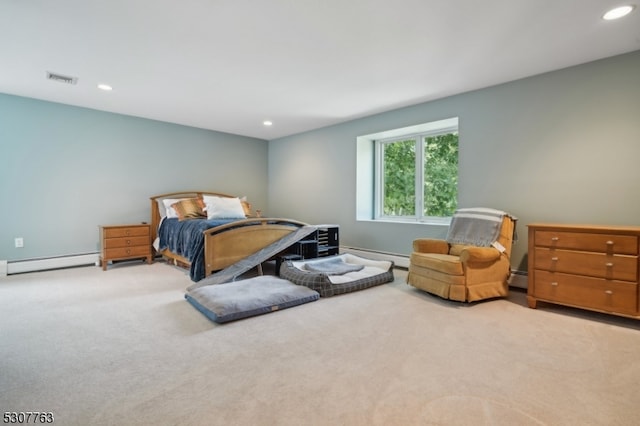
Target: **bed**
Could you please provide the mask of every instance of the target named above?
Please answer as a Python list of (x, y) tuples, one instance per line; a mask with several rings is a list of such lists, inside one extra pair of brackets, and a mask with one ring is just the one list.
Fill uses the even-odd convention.
[[(191, 280), (196, 282), (239, 261), (308, 224), (291, 219), (252, 217), (249, 205), (240, 198), (222, 193), (203, 191), (187, 191), (163, 194), (150, 197), (151, 205), (151, 236), (155, 252), (177, 265), (188, 267)], [(198, 205), (204, 212), (204, 217), (201, 211), (194, 213)], [(215, 210), (218, 214), (210, 214)]]

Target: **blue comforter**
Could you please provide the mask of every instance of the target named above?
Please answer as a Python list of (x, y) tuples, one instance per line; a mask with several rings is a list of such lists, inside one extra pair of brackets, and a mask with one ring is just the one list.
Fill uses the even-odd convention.
[(162, 222), (158, 232), (159, 242), (159, 250), (169, 249), (173, 253), (187, 258), (191, 262), (190, 271), (190, 278), (194, 281), (198, 281), (205, 277), (204, 258), (204, 236), (203, 232), (208, 229), (239, 220), (237, 219), (195, 219), (179, 221), (177, 218), (165, 218)]

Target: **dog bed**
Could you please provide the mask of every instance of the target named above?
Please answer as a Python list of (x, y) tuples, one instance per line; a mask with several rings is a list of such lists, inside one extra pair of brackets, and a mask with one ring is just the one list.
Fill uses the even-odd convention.
[(344, 254), (330, 257), (299, 261), (285, 261), (280, 268), (280, 277), (288, 280), (295, 284), (307, 287), (318, 292), (322, 298), (360, 290), (394, 281), (393, 269), (394, 263), (390, 261), (375, 261), (346, 253)]
[(223, 323), (248, 317), (268, 313), (314, 301), (319, 298), (319, 293), (304, 286), (300, 286), (281, 278), (267, 275), (224, 284), (210, 285), (190, 290), (185, 294), (185, 299), (209, 319), (218, 323)]

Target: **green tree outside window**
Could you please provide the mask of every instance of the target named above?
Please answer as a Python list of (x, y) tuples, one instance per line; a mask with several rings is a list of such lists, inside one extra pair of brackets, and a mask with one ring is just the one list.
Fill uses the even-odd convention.
[[(424, 178), (419, 186), (422, 190), (423, 207), (420, 216), (427, 217), (447, 217), (452, 216), (457, 206), (458, 162), (458, 132), (425, 136), (421, 138), (416, 138), (383, 143), (383, 216), (416, 216), (416, 167), (423, 167), (422, 174)], [(416, 162), (417, 151), (421, 151), (417, 145), (418, 141), (422, 142), (423, 158), (421, 162)]]

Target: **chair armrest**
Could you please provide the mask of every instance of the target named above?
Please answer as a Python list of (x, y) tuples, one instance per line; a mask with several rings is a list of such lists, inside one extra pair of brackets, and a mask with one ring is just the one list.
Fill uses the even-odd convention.
[(492, 247), (469, 247), (462, 250), (460, 254), (460, 259), (463, 263), (484, 262), (494, 262), (499, 259), (501, 255), (500, 251)]
[(448, 254), (449, 250), (449, 245), (446, 240), (424, 238), (420, 238), (413, 241), (413, 252), (428, 253)]

